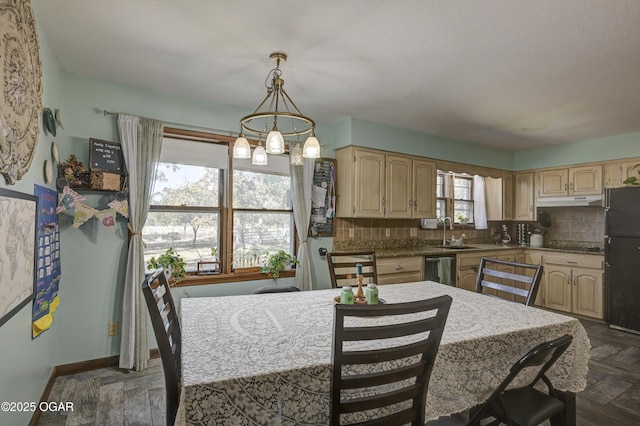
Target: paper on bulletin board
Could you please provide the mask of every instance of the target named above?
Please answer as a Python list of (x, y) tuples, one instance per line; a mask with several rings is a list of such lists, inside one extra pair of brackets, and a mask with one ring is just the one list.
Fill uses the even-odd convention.
[(37, 234), (36, 291), (32, 314), (32, 338), (35, 338), (51, 326), (55, 310), (59, 304), (58, 292), (61, 275), (60, 260), (60, 236), (58, 215), (56, 211), (57, 203), (57, 192), (46, 187), (34, 185), (34, 193), (39, 199), (39, 211), (37, 217)]

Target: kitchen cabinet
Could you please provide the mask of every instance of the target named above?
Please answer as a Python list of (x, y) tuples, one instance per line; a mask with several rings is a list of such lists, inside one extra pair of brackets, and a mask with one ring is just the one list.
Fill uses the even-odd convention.
[(487, 220), (513, 220), (513, 174), (509, 173), (503, 173), (502, 178), (485, 177), (485, 183)]
[(603, 178), (604, 186), (608, 188), (613, 188), (626, 186), (622, 183), (629, 177), (636, 176), (640, 181), (640, 174), (637, 173), (640, 171), (640, 159), (635, 160), (614, 162), (610, 163), (606, 163), (603, 167)]
[[(516, 256), (517, 250), (502, 249), (494, 251), (484, 251), (480, 253), (458, 253), (456, 256), (456, 287), (471, 291), (475, 291), (480, 261), (483, 257), (502, 260), (514, 261)], [(497, 295), (499, 293), (491, 289), (487, 289), (487, 293)], [(502, 268), (513, 273), (513, 268), (509, 267)], [(510, 298), (511, 294), (506, 297)]]
[(408, 256), (406, 257), (377, 258), (376, 265), (377, 266), (378, 284), (392, 284), (422, 281), (422, 266), (423, 256)]
[(553, 255), (543, 256), (544, 276), (543, 285), (543, 307), (599, 319), (603, 318), (603, 256), (573, 254), (569, 255)]
[(538, 178), (539, 197), (569, 196), (598, 195), (602, 194), (602, 165), (590, 165), (588, 166), (574, 167), (567, 169), (558, 169), (542, 170), (537, 172)]
[(338, 217), (369, 218), (436, 218), (435, 205), (436, 163), (425, 159), (356, 147), (347, 147), (336, 151), (338, 176), (337, 205), (336, 212)]
[(534, 173), (531, 172), (514, 173), (514, 207), (513, 220), (535, 220), (534, 205)]
[[(525, 250), (523, 259), (524, 263), (538, 265), (542, 265), (543, 252), (539, 251), (531, 250)], [(544, 268), (543, 273), (539, 284), (537, 296), (536, 297), (535, 306), (543, 306), (544, 282)]]

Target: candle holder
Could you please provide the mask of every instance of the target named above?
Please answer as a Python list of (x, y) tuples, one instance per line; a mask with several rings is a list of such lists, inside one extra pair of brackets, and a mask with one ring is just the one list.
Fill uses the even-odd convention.
[(355, 298), (362, 301), (366, 300), (365, 299), (365, 297), (363, 289), (363, 280), (364, 276), (360, 274), (357, 275), (358, 289)]

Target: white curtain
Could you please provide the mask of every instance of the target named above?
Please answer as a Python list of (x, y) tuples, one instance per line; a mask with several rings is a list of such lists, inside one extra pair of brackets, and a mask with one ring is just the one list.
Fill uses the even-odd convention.
[(475, 229), (488, 229), (487, 220), (486, 197), (485, 185), (485, 181), (484, 177), (475, 174), (474, 179), (473, 189), (474, 211), (474, 223)]
[(315, 159), (305, 159), (304, 166), (290, 166), (291, 174), (293, 213), (299, 244), (296, 258), (300, 262), (296, 269), (295, 285), (301, 290), (312, 290), (313, 286), (311, 274), (311, 266), (307, 241), (311, 213), (313, 177), (315, 163)]
[(118, 125), (123, 153), (129, 176), (129, 228), (131, 235), (129, 243), (122, 312), (122, 332), (119, 363), (120, 368), (140, 371), (146, 369), (149, 356), (147, 337), (147, 310), (141, 289), (141, 285), (145, 276), (144, 253), (141, 232), (147, 217), (152, 192), (153, 178), (156, 171), (161, 148), (164, 125), (159, 121), (121, 114), (118, 117)]

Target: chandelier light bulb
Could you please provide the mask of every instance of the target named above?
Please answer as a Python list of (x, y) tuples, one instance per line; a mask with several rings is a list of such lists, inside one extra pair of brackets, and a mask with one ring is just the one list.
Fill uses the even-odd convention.
[(252, 160), (252, 165), (268, 165), (267, 152), (266, 152), (264, 147), (259, 143), (257, 147), (255, 149), (253, 153)]
[(320, 158), (320, 145), (318, 140), (312, 132), (312, 135), (305, 141), (303, 149), (303, 158)]
[(248, 140), (241, 134), (236, 140), (233, 147), (233, 159), (247, 159), (251, 158), (251, 149)]
[(266, 152), (269, 154), (280, 154), (284, 153), (285, 149), (284, 139), (282, 135), (275, 125), (273, 129), (269, 134), (266, 139)]
[(290, 161), (291, 165), (297, 166), (301, 166), (304, 165), (303, 152), (303, 150), (299, 142), (298, 142), (291, 151), (290, 156)]

